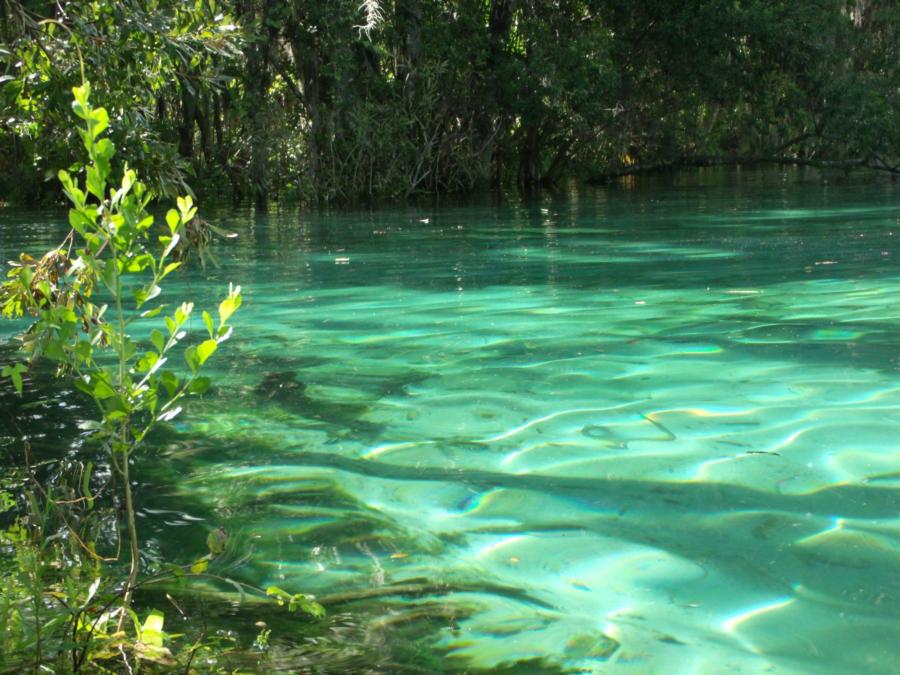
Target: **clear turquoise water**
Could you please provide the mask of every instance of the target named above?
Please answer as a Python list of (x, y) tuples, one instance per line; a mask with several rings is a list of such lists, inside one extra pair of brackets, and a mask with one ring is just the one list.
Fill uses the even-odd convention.
[[(193, 272), (173, 290), (209, 304), (230, 279), (245, 287), (245, 303), (227, 353), (216, 355), (221, 385), (216, 394), (193, 404), (163, 456), (177, 474), (161, 492), (190, 499), (255, 552), (239, 573), (247, 581), (320, 594), (423, 581), (450, 586), (452, 593), (397, 600), (389, 616), (436, 607), (457, 617), (430, 623), (437, 634), (434, 650), (461, 668), (488, 668), (538, 658), (562, 668), (607, 673), (895, 673), (900, 665), (900, 185), (885, 183), (827, 183), (800, 173), (725, 173), (636, 186), (574, 191), (531, 203), (329, 213), (217, 214), (217, 218), (240, 234), (236, 244), (218, 248), (221, 269)], [(0, 211), (0, 254), (48, 241), (47, 225), (55, 215)], [(190, 518), (147, 506), (143, 521), (186, 526)]]

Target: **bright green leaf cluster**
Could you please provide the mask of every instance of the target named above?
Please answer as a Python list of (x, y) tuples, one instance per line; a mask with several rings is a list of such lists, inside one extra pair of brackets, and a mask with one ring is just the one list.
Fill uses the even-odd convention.
[(267, 596), (274, 597), (280, 606), (287, 604), (289, 611), (293, 612), (298, 610), (315, 618), (323, 618), (326, 613), (325, 608), (315, 600), (313, 596), (300, 593), (291, 594), (276, 586), (269, 586), (266, 590)]
[[(104, 133), (110, 124), (108, 112), (91, 104), (89, 83), (73, 89), (73, 111), (85, 124), (78, 130), (88, 156), (83, 183), (67, 171), (59, 171), (60, 182), (72, 206), (68, 217), (72, 230), (62, 245), (39, 260), (23, 255), (0, 288), (0, 305), (6, 316), (30, 314), (36, 319), (26, 335), (25, 344), (32, 360), (42, 357), (55, 361), (62, 370), (75, 374), (75, 386), (93, 398), (103, 416), (96, 435), (117, 440), (110, 446), (126, 452), (143, 438), (155, 422), (172, 420), (182, 409), (178, 402), (186, 395), (204, 393), (212, 383), (198, 372), (231, 333), (230, 319), (241, 303), (240, 287), (232, 287), (220, 305), (218, 326), (203, 312), (209, 338), (183, 351), (189, 372), (186, 377), (164, 368), (188, 332), (184, 329), (194, 309), (191, 302), (180, 303), (169, 315), (164, 304), (144, 309), (162, 293), (162, 281), (183, 263), (170, 258), (183, 239), (184, 227), (196, 217), (197, 210), (190, 196), (178, 197), (175, 209), (167, 211), (164, 232), (153, 235), (154, 219), (147, 209), (154, 196), (126, 165), (119, 181), (111, 183), (111, 162), (116, 150)], [(149, 348), (142, 349), (128, 334), (132, 321), (151, 319), (162, 314), (166, 332), (154, 327), (150, 332)], [(10, 378), (17, 391), (21, 392), (24, 363), (4, 367), (1, 376)], [(131, 288), (133, 312), (126, 313), (125, 277), (134, 277)], [(110, 347), (117, 362), (98, 361), (98, 348)], [(103, 304), (94, 299), (103, 294)]]

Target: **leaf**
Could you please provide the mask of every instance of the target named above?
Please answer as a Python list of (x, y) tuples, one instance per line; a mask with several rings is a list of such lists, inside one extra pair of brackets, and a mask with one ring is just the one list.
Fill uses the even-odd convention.
[(188, 222), (196, 212), (196, 209), (193, 209), (193, 203), (191, 195), (185, 195), (187, 196), (177, 198), (176, 201), (181, 217), (184, 222)]
[(81, 377), (73, 379), (73, 385), (78, 389), (84, 393), (89, 395), (93, 395), (93, 390), (90, 385), (88, 381)]
[(140, 632), (140, 640), (146, 644), (155, 647), (162, 647), (164, 634), (163, 632), (164, 620), (164, 614), (156, 610), (152, 610), (145, 620)]
[(201, 343), (197, 348), (197, 356), (199, 361), (199, 365), (203, 365), (212, 354), (216, 351), (218, 344), (216, 340), (212, 339), (208, 339)]
[(105, 181), (110, 173), (110, 161), (115, 153), (115, 147), (109, 139), (104, 138), (97, 141), (94, 148), (94, 158), (100, 174)]
[(140, 373), (152, 371), (160, 359), (160, 355), (156, 352), (152, 351), (148, 351), (135, 365), (135, 370)]
[(167, 264), (164, 268), (161, 276), (164, 277), (182, 265), (181, 261), (172, 262)]
[[(123, 197), (129, 193), (135, 181), (136, 177), (135, 172), (129, 170), (124, 172), (122, 177), (121, 186), (117, 192), (116, 192), (114, 201), (119, 202)], [(147, 229), (153, 222), (153, 216), (147, 216), (137, 225), (138, 229)]]
[(104, 400), (112, 397), (116, 395), (116, 391), (110, 386), (110, 384), (103, 379), (99, 378), (92, 378), (91, 382), (92, 384), (92, 389), (91, 393), (94, 398), (98, 400)]
[(190, 393), (201, 395), (208, 390), (211, 384), (210, 378), (206, 377), (196, 377), (190, 385), (189, 389)]
[(21, 397), (23, 394), (23, 383), (22, 378), (19, 372), (13, 371), (10, 375), (13, 385), (17, 393)]
[(222, 326), (218, 329), (216, 338), (219, 343), (221, 343), (229, 339), (233, 331), (233, 326), (229, 325), (227, 326)]
[(140, 314), (141, 318), (151, 318), (157, 316), (167, 305), (160, 305), (153, 309), (145, 311)]
[(293, 610), (298, 608), (303, 612), (315, 618), (322, 618), (326, 615), (326, 611), (324, 607), (313, 599), (312, 596), (306, 596), (302, 594), (296, 594), (292, 598), (289, 609)]
[(271, 597), (275, 597), (279, 600), (279, 604), (284, 604), (284, 600), (290, 599), (290, 594), (275, 585), (267, 587), (266, 591), (266, 595)]
[(147, 253), (146, 253), (135, 256), (127, 261), (126, 271), (133, 273), (137, 273), (143, 271), (149, 266), (154, 265), (153, 257)]
[(143, 304), (156, 297), (161, 293), (161, 289), (157, 284), (152, 284), (147, 287), (141, 288), (136, 288), (133, 293), (138, 307), (142, 306)]
[(190, 315), (192, 311), (193, 307), (193, 303), (185, 302), (180, 307), (176, 309), (175, 314), (175, 319), (178, 326), (182, 325), (186, 321)]
[(88, 227), (93, 227), (93, 223), (82, 212), (75, 209), (69, 209), (69, 222), (73, 229), (84, 237)]
[(74, 100), (72, 104), (72, 108), (76, 115), (82, 119), (87, 119), (89, 109), (89, 105), (88, 101), (90, 93), (90, 88), (89, 83), (85, 82), (82, 86), (77, 86), (72, 89)]
[[(108, 166), (109, 162), (115, 154), (115, 146), (109, 139), (105, 138), (97, 141), (94, 147), (94, 152), (98, 164), (104, 164)], [(133, 172), (127, 172), (123, 178), (123, 183), (122, 188), (126, 193), (132, 186), (134, 182), (134, 176)]]
[(86, 168), (86, 184), (88, 191), (99, 199), (102, 200), (104, 196), (105, 182), (100, 170), (94, 166), (90, 166)]
[(180, 223), (180, 219), (177, 211), (170, 209), (166, 215), (166, 221), (170, 231), (174, 235), (177, 230)]
[(277, 586), (269, 586), (266, 590), (267, 596), (274, 597), (279, 605), (283, 605), (287, 602), (290, 611), (294, 611), (298, 609), (316, 618), (321, 618), (325, 616), (326, 612), (325, 608), (314, 600), (313, 596), (308, 596), (301, 593), (297, 593), (292, 595)]
[(191, 572), (195, 574), (200, 574), (206, 571), (209, 565), (209, 559), (205, 557), (194, 562), (190, 567)]
[(86, 606), (94, 596), (101, 582), (101, 578), (97, 577), (92, 583), (88, 590), (88, 594), (83, 604)]
[(91, 111), (89, 124), (91, 128), (92, 139), (96, 140), (104, 130), (108, 127), (109, 117), (106, 109), (101, 107)]
[(90, 361), (93, 353), (93, 348), (89, 341), (85, 340), (80, 340), (76, 345), (74, 349), (74, 353), (82, 362), (86, 363)]
[(212, 318), (208, 312), (204, 310), (202, 314), (203, 321), (207, 328), (210, 338), (215, 337), (214, 332), (214, 323)]
[(137, 350), (137, 344), (132, 340), (126, 336), (122, 349), (122, 352), (127, 362), (133, 357)]
[(224, 324), (240, 306), (242, 302), (242, 299), (240, 293), (240, 285), (234, 289), (230, 289), (229, 295), (219, 304), (219, 311), (220, 323)]
[(0, 376), (6, 377), (10, 378), (16, 391), (19, 396), (22, 396), (23, 390), (23, 386), (22, 373), (27, 372), (27, 366), (21, 363), (17, 363), (18, 364), (4, 366), (0, 372)]
[(165, 339), (161, 331), (157, 329), (153, 329), (150, 335), (150, 339), (152, 343), (156, 348), (161, 355), (164, 351), (165, 343)]
[(168, 239), (168, 243), (162, 255), (163, 258), (167, 257), (174, 248), (178, 243), (180, 239), (180, 234), (174, 233), (171, 238), (165, 237), (160, 237), (161, 241)]
[(196, 346), (189, 346), (184, 353), (184, 358), (192, 373), (196, 373), (200, 365)]
[(135, 228), (142, 231), (148, 229), (153, 225), (154, 221), (154, 217), (152, 215), (148, 215), (137, 223)]
[(160, 380), (170, 397), (174, 395), (179, 386), (179, 380), (171, 371), (164, 371), (160, 376)]

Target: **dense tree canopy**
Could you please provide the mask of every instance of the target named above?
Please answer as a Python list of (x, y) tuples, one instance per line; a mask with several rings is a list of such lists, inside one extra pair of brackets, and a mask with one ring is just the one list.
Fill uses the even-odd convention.
[(567, 173), (595, 177), (659, 164), (761, 159), (857, 164), (897, 171), (900, 145), (900, 6), (890, 0), (650, 0), (638, 3), (621, 0), (381, 0), (377, 2), (291, 0), (151, 0), (52, 2), (41, 0), (0, 0), (2, 44), (0, 55), (0, 198), (35, 200), (55, 191), (50, 169), (71, 163), (72, 126), (66, 93), (80, 81), (81, 59), (98, 101), (115, 115), (110, 125), (121, 155), (162, 191), (172, 194), (186, 187), (221, 189), (261, 205), (274, 198), (344, 201), (515, 185), (528, 189), (556, 184)]

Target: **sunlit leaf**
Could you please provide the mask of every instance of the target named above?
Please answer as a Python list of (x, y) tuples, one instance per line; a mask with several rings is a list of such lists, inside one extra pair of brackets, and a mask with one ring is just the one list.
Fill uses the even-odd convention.
[(204, 310), (202, 316), (204, 323), (208, 331), (210, 337), (213, 338), (214, 336), (214, 323), (212, 318), (208, 312)]
[(163, 278), (183, 264), (179, 261), (175, 261), (177, 262), (172, 262), (167, 264), (163, 270), (162, 274)]
[(151, 318), (157, 316), (165, 307), (165, 305), (161, 305), (149, 310), (142, 312), (140, 316), (143, 318)]
[(177, 230), (180, 223), (180, 219), (177, 211), (171, 208), (166, 215), (166, 222), (169, 228), (170, 232), (174, 235)]
[(100, 585), (101, 581), (101, 577), (97, 577), (92, 583), (89, 588), (87, 596), (83, 604), (87, 605), (96, 593)]
[(164, 634), (163, 632), (164, 620), (164, 614), (153, 609), (146, 618), (140, 632), (140, 637), (141, 641), (148, 645), (156, 647), (162, 647)]
[(200, 574), (204, 572), (208, 569), (209, 564), (209, 560), (206, 558), (201, 558), (193, 563), (190, 568), (191, 572), (195, 574)]
[(224, 324), (240, 306), (242, 301), (240, 293), (240, 285), (238, 287), (230, 291), (229, 296), (222, 301), (219, 306), (219, 311), (220, 323)]
[(215, 339), (209, 339), (202, 342), (197, 348), (197, 356), (200, 365), (203, 365), (212, 354), (216, 351), (218, 344)]

